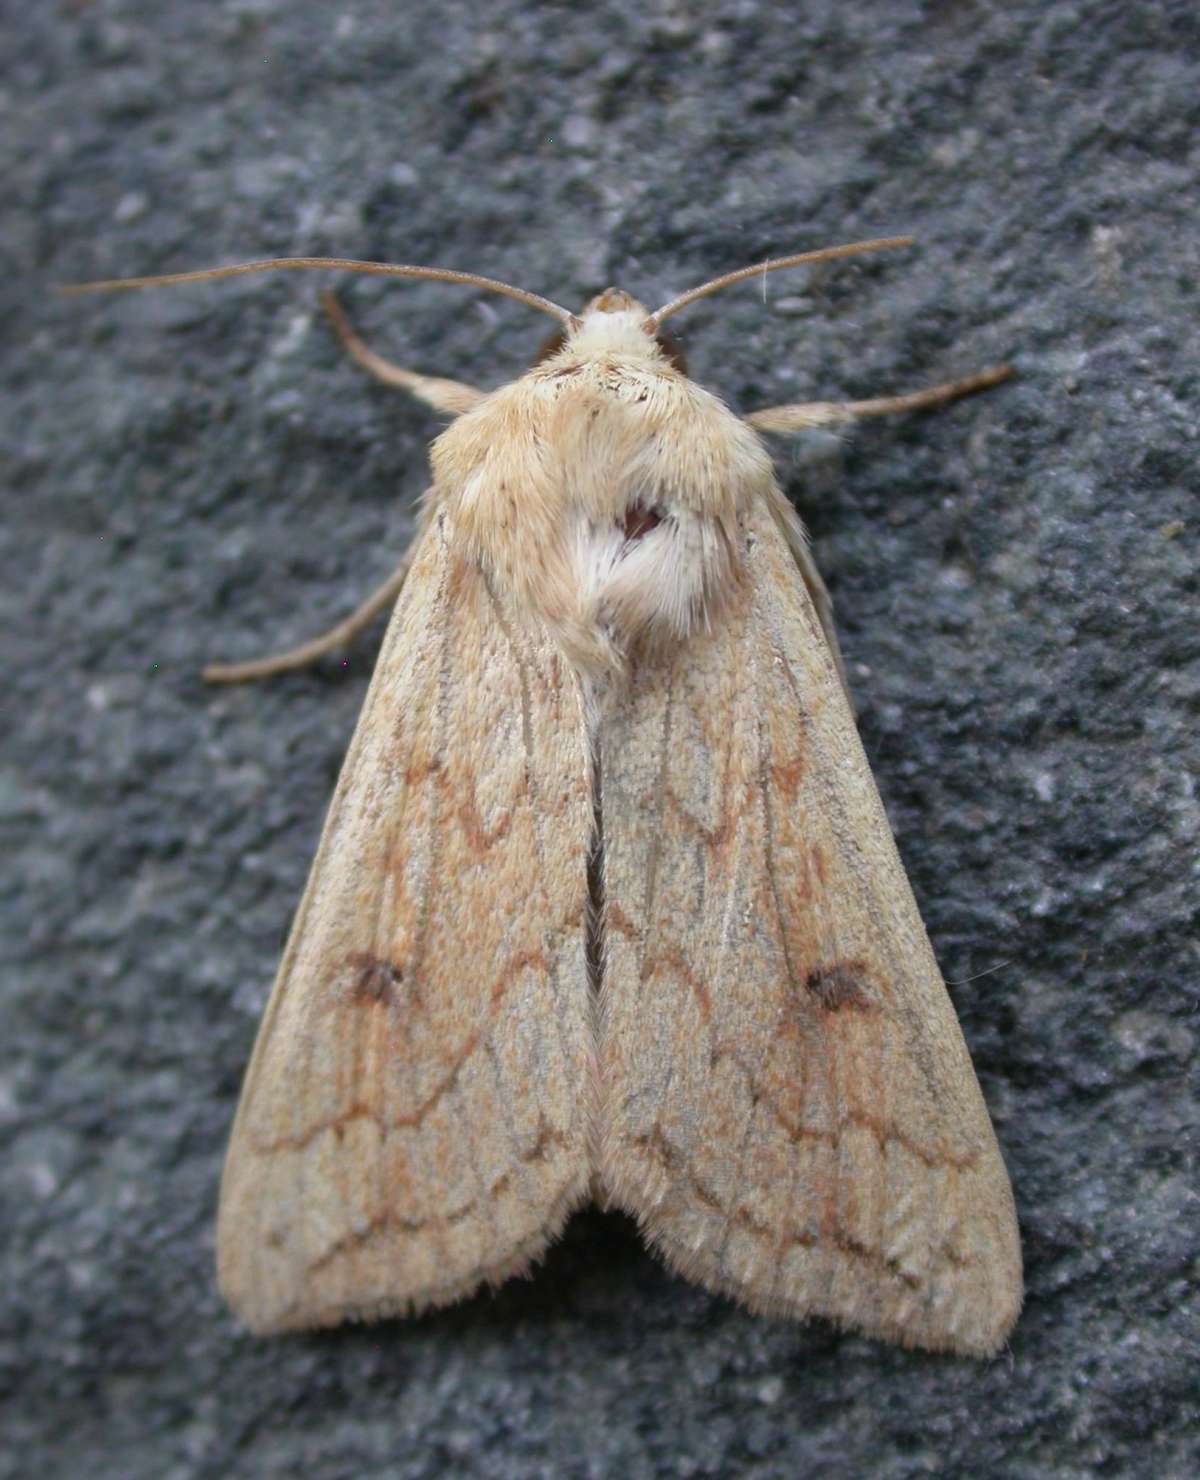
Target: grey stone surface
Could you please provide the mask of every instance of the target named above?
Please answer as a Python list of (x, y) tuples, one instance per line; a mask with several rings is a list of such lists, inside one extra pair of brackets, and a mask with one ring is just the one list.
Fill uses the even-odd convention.
[[(9, 12), (0, 31), (4, 381), (2, 893), (0, 1476), (1155, 1475), (1197, 1473), (1197, 714), (1199, 697), (1196, 315), (1200, 24), (1195, 4), (759, 4), (301, 4), (58, 0)], [(951, 410), (779, 450), (834, 595), (868, 749), (978, 1068), (1017, 1191), (1028, 1270), (1028, 1303), (1007, 1355), (989, 1365), (902, 1352), (832, 1330), (760, 1321), (667, 1275), (617, 1217), (579, 1216), (532, 1280), (417, 1321), (263, 1343), (238, 1331), (213, 1290), (211, 1233), (220, 1156), (257, 1018), (372, 662), (371, 642), (314, 672), (247, 690), (207, 690), (196, 674), (205, 659), (252, 655), (321, 630), (383, 576), (404, 545), (437, 417), (366, 381), (330, 342), (308, 277), (64, 303), (54, 281), (202, 265), (275, 252), (336, 253), (472, 267), (574, 303), (612, 281), (656, 303), (707, 275), (787, 250), (910, 229), (920, 251), (730, 291), (679, 317), (695, 376), (739, 406), (907, 389), (1013, 356), (1020, 379)], [(354, 282), (343, 297), (377, 348), (421, 369), (497, 384), (522, 368), (545, 326), (521, 307), (444, 287)]]

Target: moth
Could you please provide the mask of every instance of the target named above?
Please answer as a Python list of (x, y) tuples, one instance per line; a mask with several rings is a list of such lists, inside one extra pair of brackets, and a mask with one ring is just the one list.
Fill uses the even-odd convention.
[(218, 1281), (231, 1308), (257, 1333), (440, 1307), (530, 1268), (575, 1209), (591, 1201), (629, 1213), (670, 1268), (759, 1312), (832, 1321), (901, 1344), (985, 1356), (1004, 1343), (1022, 1304), (1021, 1256), (1012, 1193), (984, 1102), (865, 759), (842, 678), (828, 596), (760, 436), (938, 404), (1004, 379), (1007, 366), (909, 396), (776, 407), (741, 417), (689, 378), (662, 322), (702, 295), (766, 271), (907, 243), (903, 237), (797, 254), (719, 277), (655, 311), (610, 288), (574, 314), (536, 295), (467, 272), (297, 258), (86, 287), (193, 281), (273, 268), (326, 267), (460, 282), (514, 297), (557, 318), (558, 330), (526, 374), (492, 392), (406, 370), (374, 355), (326, 300), (344, 343), (361, 365), (454, 417), (432, 446), (432, 479), (411, 553), (395, 577), (327, 637), (274, 660), (208, 670), (212, 679), (256, 678), (311, 659), (396, 603), (249, 1065), (225, 1163), (218, 1221)]

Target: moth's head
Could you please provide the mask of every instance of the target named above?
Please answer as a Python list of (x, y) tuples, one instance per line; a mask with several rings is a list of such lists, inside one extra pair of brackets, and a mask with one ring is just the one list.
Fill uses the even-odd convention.
[(645, 306), (624, 291), (610, 287), (591, 299), (563, 328), (543, 341), (533, 363), (540, 364), (567, 348), (582, 354), (615, 354), (664, 360), (681, 373), (687, 373), (684, 358), (677, 340), (658, 328)]

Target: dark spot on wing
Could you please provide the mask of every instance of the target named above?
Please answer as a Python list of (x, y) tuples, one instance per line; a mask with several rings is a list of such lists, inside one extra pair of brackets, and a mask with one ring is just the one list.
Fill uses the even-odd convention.
[(347, 957), (347, 963), (355, 972), (351, 993), (355, 999), (367, 1002), (377, 1002), (389, 1005), (395, 1001), (398, 989), (403, 985), (404, 978), (402, 969), (393, 962), (370, 954), (356, 952)]
[(847, 960), (813, 968), (805, 979), (805, 989), (822, 1009), (829, 1012), (848, 1010), (862, 1012), (874, 1011), (878, 1004), (870, 989), (863, 962)]

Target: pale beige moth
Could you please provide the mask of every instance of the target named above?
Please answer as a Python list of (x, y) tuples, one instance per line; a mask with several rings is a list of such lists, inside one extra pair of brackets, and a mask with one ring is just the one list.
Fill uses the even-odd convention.
[(661, 323), (700, 294), (768, 269), (899, 244), (897, 238), (781, 259), (715, 280), (653, 312), (612, 288), (573, 314), (535, 295), (456, 271), (296, 258), (95, 287), (196, 280), (273, 267), (324, 266), (473, 283), (554, 314), (561, 328), (525, 375), (491, 392), (402, 370), (365, 348), (331, 304), (341, 338), (363, 366), (454, 417), (432, 446), (432, 478), (412, 550), (395, 578), (330, 635), (277, 660), (209, 671), (217, 680), (261, 676), (327, 651), (393, 597), (395, 608), (252, 1055), (224, 1168), (218, 1226), (218, 1282), (233, 1310), (258, 1333), (381, 1317), (446, 1304), (530, 1268), (575, 1209), (591, 1201), (628, 1212), (671, 1268), (762, 1313), (830, 1320), (902, 1344), (984, 1356), (1004, 1343), (1022, 1303), (1021, 1259), (1012, 1193), (983, 1099), (857, 736), (822, 582), (760, 436), (941, 403), (1004, 378), (1006, 367), (910, 396), (778, 407), (740, 416), (687, 377)]

